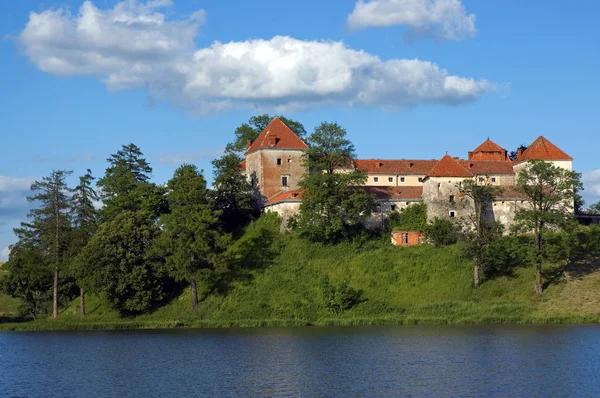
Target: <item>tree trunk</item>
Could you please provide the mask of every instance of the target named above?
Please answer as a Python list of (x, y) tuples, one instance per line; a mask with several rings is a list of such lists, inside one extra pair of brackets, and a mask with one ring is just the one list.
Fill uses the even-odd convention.
[(59, 275), (58, 266), (57, 268), (56, 266), (54, 275), (53, 294), (53, 311), (52, 316), (55, 320), (58, 316), (58, 293), (59, 279)]
[(82, 317), (86, 316), (85, 315), (85, 293), (83, 288), (80, 288), (80, 308), (79, 315)]
[(191, 280), (191, 284), (192, 304), (192, 309), (196, 309), (198, 306), (198, 300), (197, 291), (196, 280), (197, 279), (193, 278)]
[(543, 293), (542, 272), (542, 236), (539, 231), (536, 235), (537, 250), (536, 261), (536, 279), (535, 290), (536, 294), (540, 295)]

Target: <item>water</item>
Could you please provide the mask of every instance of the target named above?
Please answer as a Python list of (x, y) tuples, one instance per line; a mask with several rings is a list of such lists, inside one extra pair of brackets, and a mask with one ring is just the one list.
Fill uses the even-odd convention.
[(253, 397), (392, 397), (403, 396), (424, 397), (600, 397), (600, 326), (531, 326), (479, 327), (422, 326), (412, 327), (245, 329), (113, 332), (68, 332), (0, 333), (0, 396), (49, 397), (141, 397), (160, 396)]

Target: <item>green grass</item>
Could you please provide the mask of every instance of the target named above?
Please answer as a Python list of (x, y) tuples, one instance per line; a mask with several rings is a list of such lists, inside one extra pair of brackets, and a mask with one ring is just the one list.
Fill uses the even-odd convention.
[[(257, 326), (324, 326), (430, 324), (566, 323), (594, 323), (600, 320), (600, 270), (574, 280), (564, 278), (549, 286), (541, 298), (534, 295), (534, 269), (517, 268), (514, 275), (488, 280), (478, 289), (471, 286), (472, 270), (470, 262), (461, 258), (457, 247), (436, 248), (428, 245), (402, 248), (393, 246), (386, 242), (371, 242), (361, 249), (351, 245), (326, 246), (301, 240), (292, 236), (283, 236), (281, 253), (272, 265), (251, 272), (248, 278), (232, 283), (227, 292), (214, 292), (204, 297), (198, 310), (192, 312), (189, 288), (168, 304), (151, 313), (132, 318), (122, 318), (98, 297), (87, 296), (87, 316), (82, 320), (78, 315), (78, 299), (63, 309), (57, 321), (45, 319), (29, 322), (0, 324), (0, 329), (16, 330), (78, 329), (82, 330), (152, 328)], [(353, 288), (362, 291), (363, 302), (339, 315), (329, 312), (324, 306), (320, 285), (325, 275), (335, 282), (347, 281)], [(0, 296), (0, 312), (15, 312), (15, 300)]]

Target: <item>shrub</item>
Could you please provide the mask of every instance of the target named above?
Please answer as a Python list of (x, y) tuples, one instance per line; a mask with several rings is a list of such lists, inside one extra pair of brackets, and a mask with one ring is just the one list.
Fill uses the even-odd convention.
[(458, 239), (459, 231), (456, 225), (449, 220), (441, 219), (436, 217), (433, 221), (426, 225), (424, 233), (427, 239), (436, 246), (447, 246), (456, 243)]
[(362, 295), (362, 291), (358, 291), (353, 288), (345, 281), (336, 284), (331, 282), (328, 277), (324, 277), (321, 283), (321, 289), (323, 296), (325, 307), (331, 312), (336, 313), (340, 313), (351, 308), (360, 303)]

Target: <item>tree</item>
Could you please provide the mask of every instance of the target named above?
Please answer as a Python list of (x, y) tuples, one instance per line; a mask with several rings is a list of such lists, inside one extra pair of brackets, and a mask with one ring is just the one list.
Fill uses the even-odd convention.
[(223, 230), (226, 232), (231, 232), (246, 225), (254, 218), (258, 217), (260, 210), (258, 202), (258, 196), (253, 193), (252, 187), (240, 168), (241, 159), (235, 152), (227, 151), (221, 158), (215, 159), (212, 163), (214, 167), (214, 189), (211, 194), (216, 209), (221, 212), (220, 218)]
[(328, 174), (334, 174), (335, 170), (341, 168), (346, 169), (354, 167), (355, 151), (354, 145), (346, 137), (346, 130), (336, 123), (330, 123), (324, 122), (316, 128), (309, 138), (309, 148), (304, 157), (310, 171), (326, 172)]
[(159, 213), (164, 210), (164, 198), (160, 200), (161, 193), (159, 188), (149, 182), (152, 169), (144, 157), (139, 147), (131, 143), (123, 146), (116, 154), (112, 154), (107, 160), (110, 165), (106, 170), (105, 174), (98, 182), (104, 204), (101, 213), (103, 220), (111, 220), (122, 211), (136, 211), (145, 206), (149, 210)]
[(535, 292), (541, 295), (543, 291), (542, 276), (542, 264), (544, 245), (543, 236), (548, 230), (568, 227), (573, 220), (575, 192), (582, 187), (580, 174), (555, 166), (551, 163), (540, 160), (533, 160), (520, 172), (517, 178), (517, 187), (528, 200), (529, 208), (516, 210), (514, 231), (524, 231), (533, 232), (536, 243), (536, 254), (535, 258), (536, 274)]
[(493, 220), (493, 216), (489, 218), (489, 210), (493, 204), (493, 200), (500, 193), (501, 189), (491, 185), (487, 182), (481, 185), (471, 179), (467, 179), (457, 184), (460, 193), (469, 199), (472, 206), (472, 211), (467, 218), (467, 224), (464, 236), (467, 240), (467, 250), (473, 257), (473, 284), (476, 288), (480, 285), (482, 268), (482, 264), (486, 247), (501, 235), (501, 226)]
[(427, 239), (436, 246), (447, 246), (456, 243), (458, 239), (458, 228), (452, 221), (436, 217), (428, 223), (424, 231), (424, 233)]
[(515, 161), (518, 157), (519, 152), (523, 152), (528, 148), (526, 145), (522, 144), (515, 150), (510, 152), (508, 156), (511, 161)]
[(89, 264), (90, 285), (97, 291), (103, 293), (112, 307), (124, 314), (130, 314), (148, 311), (163, 299), (164, 295), (162, 284), (164, 275), (162, 271), (163, 267), (161, 258), (156, 255), (152, 249), (155, 239), (160, 235), (160, 227), (152, 221), (152, 217), (143, 211), (122, 211), (113, 220), (102, 223), (94, 235), (79, 255), (77, 261), (81, 264)]
[[(72, 198), (72, 207), (71, 212), (73, 216), (73, 227), (71, 243), (71, 258), (74, 259), (78, 253), (82, 250), (97, 230), (98, 222), (98, 212), (94, 206), (94, 202), (99, 200), (99, 197), (92, 185), (94, 178), (89, 168), (84, 175), (79, 177), (79, 183), (74, 190)], [(85, 316), (85, 293), (83, 285), (88, 272), (87, 264), (78, 264), (73, 260), (71, 268), (76, 277), (80, 290), (80, 316)]]
[(207, 285), (214, 279), (214, 274), (219, 271), (219, 256), (226, 248), (228, 244), (228, 236), (223, 234), (220, 228), (219, 221), (220, 211), (214, 210), (209, 200), (205, 179), (195, 166), (184, 164), (176, 170), (173, 177), (168, 183), (168, 191), (167, 199), (171, 212), (161, 217), (162, 234), (159, 245), (165, 255), (166, 264), (170, 274), (178, 280), (183, 280), (190, 283), (192, 292), (192, 309), (198, 307), (197, 279)]
[(0, 280), (0, 288), (6, 294), (12, 297), (21, 299), (22, 302), (21, 313), (31, 315), (35, 318), (39, 315), (47, 313), (52, 301), (52, 291), (53, 277), (51, 269), (47, 263), (48, 258), (39, 247), (26, 243), (20, 242), (11, 247), (11, 253), (10, 258), (7, 263), (3, 266), (4, 270), (8, 271), (6, 276)]
[(390, 217), (390, 221), (392, 218), (397, 219), (392, 226), (392, 228), (398, 230), (423, 232), (427, 227), (427, 207), (425, 203), (416, 203), (400, 210), (400, 212), (394, 212)]
[(53, 308), (52, 315), (54, 319), (58, 316), (59, 296), (59, 273), (65, 264), (68, 247), (68, 238), (71, 226), (71, 216), (69, 212), (71, 208), (70, 190), (65, 180), (73, 172), (62, 170), (55, 170), (48, 176), (39, 181), (35, 181), (31, 186), (31, 190), (36, 194), (27, 197), (28, 202), (40, 202), (40, 207), (30, 211), (27, 217), (31, 219), (30, 223), (21, 222), (21, 227), (14, 230), (21, 243), (29, 246), (38, 248), (48, 259), (54, 270), (53, 297)]
[(599, 201), (596, 203), (591, 205), (587, 208), (586, 213), (591, 214), (600, 214), (600, 201)]
[(346, 168), (354, 162), (354, 148), (350, 141), (346, 139), (346, 131), (335, 123), (323, 123), (315, 129), (309, 140), (310, 147), (305, 156), (305, 162), (308, 166), (309, 171), (298, 184), (304, 189), (299, 215), (289, 224), (294, 228), (300, 231), (301, 235), (313, 240), (328, 243), (335, 243), (353, 236), (361, 229), (365, 217), (371, 214), (374, 207), (374, 197), (362, 187), (366, 181), (366, 175), (358, 170), (354, 170), (348, 173), (334, 173), (335, 169), (342, 167)]
[[(250, 117), (248, 123), (244, 123), (235, 130), (235, 137), (234, 141), (226, 145), (226, 151), (231, 152), (241, 153), (246, 150), (248, 141), (253, 142), (266, 127), (273, 118), (273, 117), (267, 114)], [(300, 123), (294, 120), (286, 118), (282, 116), (278, 116), (280, 120), (288, 126), (298, 137), (302, 138), (306, 133), (304, 126)]]

